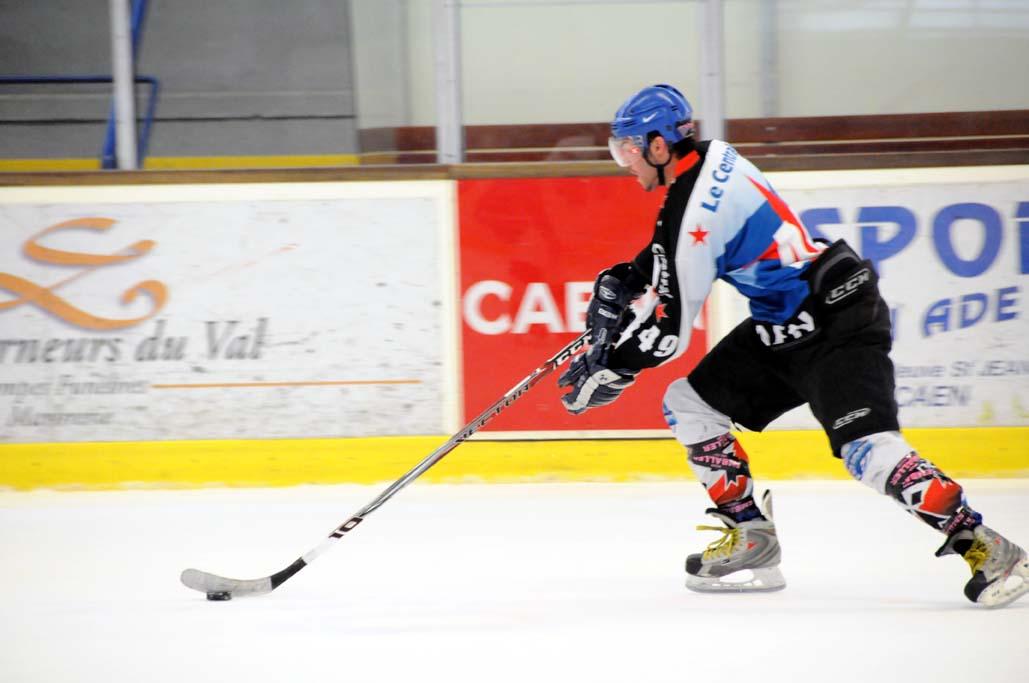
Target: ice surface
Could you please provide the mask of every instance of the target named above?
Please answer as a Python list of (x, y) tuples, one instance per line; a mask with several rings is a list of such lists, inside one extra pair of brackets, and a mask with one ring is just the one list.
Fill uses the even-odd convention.
[[(379, 493), (385, 485), (246, 490), (0, 493), (0, 679), (7, 683), (349, 681), (457, 682), (818, 681), (977, 681), (999, 683), (1029, 680), (1029, 597), (1003, 610), (979, 610), (960, 593), (969, 571), (961, 559), (931, 556), (943, 538), (904, 513), (899, 506), (854, 482), (773, 482), (787, 588), (775, 594), (701, 595), (684, 590), (683, 559), (713, 537), (695, 529), (707, 500), (697, 483), (466, 485), (415, 484), (379, 509), (326, 555), (268, 596), (212, 603), (178, 583), (179, 572), (189, 566), (238, 578), (259, 578), (284, 567)], [(1029, 544), (1029, 481), (967, 481), (965, 490), (990, 525), (1023, 545)]]

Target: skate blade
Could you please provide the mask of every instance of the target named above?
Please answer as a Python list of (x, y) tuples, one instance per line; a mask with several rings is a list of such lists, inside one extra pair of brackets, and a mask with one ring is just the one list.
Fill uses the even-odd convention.
[(707, 593), (734, 593), (771, 592), (781, 590), (787, 585), (779, 567), (765, 567), (767, 568), (741, 570), (723, 577), (702, 577), (687, 575), (686, 587), (696, 592)]
[(1029, 560), (1024, 555), (1012, 568), (1011, 572), (1002, 579), (996, 581), (978, 596), (977, 603), (989, 608), (997, 608), (1006, 606), (1029, 592)]

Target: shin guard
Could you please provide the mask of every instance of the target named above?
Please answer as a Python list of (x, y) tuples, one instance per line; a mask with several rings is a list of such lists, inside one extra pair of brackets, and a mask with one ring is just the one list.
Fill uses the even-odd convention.
[(689, 464), (699, 481), (703, 484), (719, 513), (729, 517), (737, 523), (763, 517), (753, 497), (753, 483), (749, 468), (749, 460), (743, 448), (729, 432), (709, 440), (687, 446)]
[(886, 493), (897, 500), (913, 515), (949, 536), (957, 530), (973, 528), (981, 522), (981, 516), (967, 506), (962, 487), (944, 474), (933, 464), (912, 451), (897, 465), (887, 480)]
[(917, 453), (898, 432), (881, 432), (845, 444), (841, 452), (847, 469), (854, 478), (895, 500), (911, 514), (948, 536), (962, 529), (972, 529), (981, 522), (981, 516), (967, 505), (962, 487)]

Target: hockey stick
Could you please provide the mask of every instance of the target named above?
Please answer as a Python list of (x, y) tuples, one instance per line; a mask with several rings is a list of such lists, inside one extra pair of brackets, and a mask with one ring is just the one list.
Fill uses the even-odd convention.
[(269, 593), (315, 560), (346, 534), (363, 521), (366, 516), (376, 510), (395, 494), (425, 472), (518, 399), (543, 378), (560, 366), (586, 344), (589, 336), (588, 330), (544, 363), (417, 465), (385, 490), (376, 498), (335, 529), (323, 541), (282, 570), (260, 579), (240, 580), (223, 577), (191, 568), (183, 571), (181, 581), (186, 587), (206, 593), (209, 600), (227, 600), (234, 596), (262, 595)]

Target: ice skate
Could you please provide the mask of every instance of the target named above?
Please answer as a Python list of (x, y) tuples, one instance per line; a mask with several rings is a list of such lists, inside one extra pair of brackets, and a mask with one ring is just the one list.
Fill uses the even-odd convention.
[(780, 590), (785, 587), (785, 580), (778, 566), (781, 560), (781, 552), (772, 516), (770, 492), (766, 491), (763, 498), (763, 517), (738, 523), (715, 508), (706, 511), (724, 523), (725, 527), (707, 526), (697, 526), (698, 530), (709, 530), (721, 533), (722, 537), (712, 543), (701, 553), (689, 555), (686, 560), (687, 588), (699, 592), (764, 592)]
[(936, 553), (937, 556), (960, 554), (970, 566), (972, 577), (965, 586), (964, 592), (970, 601), (989, 607), (999, 607), (1009, 604), (1029, 591), (1029, 560), (1025, 550), (984, 525), (980, 524), (971, 530), (965, 529), (953, 534)]

